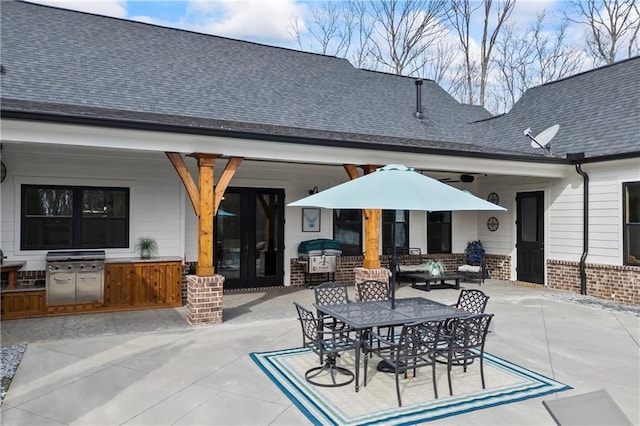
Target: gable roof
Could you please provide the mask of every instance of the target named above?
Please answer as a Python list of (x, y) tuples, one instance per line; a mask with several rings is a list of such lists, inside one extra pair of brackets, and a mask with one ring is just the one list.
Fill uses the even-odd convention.
[[(607, 67), (529, 90), (508, 114), (494, 118), (482, 107), (461, 104), (433, 81), (423, 79), (422, 90), (423, 119), (416, 119), (416, 86), (413, 78), (355, 68), (345, 59), (299, 51), (18, 1), (9, 1), (2, 4), (1, 42), (2, 66), (2, 116), (218, 135), (325, 145), (472, 156), (519, 158), (527, 160), (555, 161), (559, 159), (545, 159), (540, 150), (531, 149), (521, 130), (530, 126), (535, 134), (554, 123), (561, 123), (561, 129), (553, 144), (553, 153), (574, 152), (583, 141), (589, 156), (639, 151), (631, 139), (638, 106), (623, 88), (638, 78), (626, 68)], [(572, 139), (575, 129), (593, 128), (582, 123), (599, 106), (601, 128), (578, 142)], [(600, 144), (596, 136), (613, 123), (620, 124), (617, 143)], [(597, 73), (611, 73), (600, 91), (608, 96), (605, 103), (593, 96), (592, 102), (584, 102), (582, 98), (594, 92), (591, 86), (602, 83)], [(615, 108), (602, 106), (613, 101)], [(628, 61), (636, 69), (638, 62)]]
[(472, 124), (474, 142), (500, 150), (518, 147), (527, 152), (542, 152), (540, 148), (531, 148), (529, 139), (523, 135), (523, 131), (530, 127), (534, 137), (542, 131), (556, 124), (561, 125), (558, 133), (550, 142), (551, 153), (557, 157), (565, 157), (567, 153), (584, 153), (587, 158), (603, 157), (621, 154), (640, 153), (640, 56), (588, 71), (560, 80), (529, 89), (507, 114)]
[(230, 131), (246, 129), (320, 139), (377, 141), (381, 143), (477, 151), (488, 151), (481, 147), (472, 147), (470, 129), (463, 124), (491, 116), (484, 108), (469, 108), (459, 103), (433, 81), (425, 80), (422, 89), (424, 119), (415, 119), (416, 93), (415, 79), (396, 75), (356, 69), (345, 59), (264, 45), (17, 1), (3, 3), (2, 18), (3, 110), (71, 115), (78, 114), (78, 107), (84, 108), (96, 117), (110, 118), (167, 124), (188, 122), (191, 127), (217, 127)]

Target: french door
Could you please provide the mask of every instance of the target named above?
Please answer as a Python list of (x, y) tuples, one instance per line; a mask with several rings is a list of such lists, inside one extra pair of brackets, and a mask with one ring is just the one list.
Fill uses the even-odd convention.
[(215, 240), (214, 255), (216, 273), (225, 276), (224, 288), (245, 288), (283, 285), (284, 269), (284, 189), (249, 188), (227, 188), (215, 219), (214, 234)]
[(521, 281), (544, 284), (544, 267), (545, 263), (544, 250), (544, 191), (537, 191), (535, 192), (524, 192), (518, 193), (516, 197), (517, 207), (517, 279)]

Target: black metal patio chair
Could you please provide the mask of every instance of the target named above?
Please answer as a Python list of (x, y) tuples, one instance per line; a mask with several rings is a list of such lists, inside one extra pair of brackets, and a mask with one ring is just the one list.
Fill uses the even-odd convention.
[[(310, 349), (319, 356), (321, 366), (313, 367), (305, 372), (305, 377), (308, 382), (317, 386), (328, 387), (336, 387), (348, 385), (354, 381), (354, 373), (346, 368), (337, 365), (336, 361), (340, 353), (349, 350), (355, 350), (355, 340), (351, 338), (349, 334), (341, 331), (327, 329), (322, 326), (322, 320), (318, 318), (309, 310), (297, 303), (293, 302), (297, 310), (302, 330), (303, 342), (302, 346)], [(330, 382), (323, 382), (319, 379), (323, 373), (330, 378)]]
[(457, 318), (447, 322), (446, 332), (448, 340), (447, 345), (439, 345), (435, 352), (435, 360), (447, 364), (447, 375), (450, 395), (453, 395), (451, 375), (452, 368), (458, 366), (462, 366), (465, 373), (468, 367), (475, 359), (479, 359), (481, 379), (483, 389), (485, 389), (485, 382), (483, 365), (485, 341), (493, 314), (482, 313), (463, 318)]
[[(386, 282), (374, 280), (367, 280), (362, 282), (356, 283), (356, 293), (360, 301), (375, 301), (390, 300), (390, 288), (388, 283)], [(387, 337), (390, 338), (393, 336), (393, 327), (385, 327)], [(371, 342), (372, 338), (369, 332), (371, 330), (365, 330), (364, 333), (363, 338), (367, 339)], [(382, 329), (378, 326), (378, 334), (381, 334)]]
[[(331, 281), (318, 284), (314, 289), (315, 304), (319, 306), (337, 304), (350, 303), (350, 301), (346, 284)], [(319, 311), (317, 315), (324, 320), (324, 326), (337, 331), (349, 332), (350, 330), (348, 326), (334, 318), (329, 316), (323, 316)]]
[[(443, 338), (445, 320), (435, 321), (417, 322), (403, 326), (398, 339), (390, 339), (372, 332), (373, 342), (365, 342), (365, 352), (372, 352), (376, 354), (392, 368), (395, 375), (396, 390), (398, 406), (402, 406), (400, 387), (400, 374), (407, 378), (410, 370), (415, 377), (418, 367), (432, 366), (432, 379), (435, 398), (438, 399), (435, 353)], [(364, 385), (367, 385), (367, 369), (369, 357), (364, 356)]]

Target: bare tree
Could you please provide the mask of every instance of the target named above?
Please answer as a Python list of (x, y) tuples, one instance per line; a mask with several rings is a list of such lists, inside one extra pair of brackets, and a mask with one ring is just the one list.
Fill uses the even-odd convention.
[(417, 63), (427, 50), (443, 35), (444, 29), (441, 24), (441, 20), (446, 16), (446, 8), (447, 4), (445, 0), (385, 0), (370, 3), (373, 20), (374, 36), (370, 38), (373, 55), (377, 61), (390, 69), (393, 73), (411, 75), (415, 73), (422, 65)]
[(569, 21), (564, 21), (552, 31), (547, 30), (546, 15), (544, 11), (537, 15), (536, 21), (524, 31), (519, 30), (513, 25), (506, 25), (496, 44), (495, 67), (500, 76), (499, 82), (492, 92), (492, 105), (499, 107), (493, 112), (504, 112), (511, 108), (514, 104), (528, 88), (566, 77), (580, 71), (583, 63), (583, 57), (577, 49), (569, 45), (566, 40), (566, 32)]
[(533, 53), (534, 49), (526, 33), (519, 32), (514, 25), (506, 25), (502, 35), (498, 40), (496, 44), (496, 53), (495, 64), (502, 83), (502, 90), (498, 90), (494, 95), (495, 99), (494, 104), (498, 107), (496, 112), (503, 112), (511, 108), (524, 92), (527, 88), (530, 80), (530, 71), (534, 62)]
[(451, 84), (450, 74), (452, 71), (456, 57), (456, 46), (450, 43), (444, 41), (424, 52), (422, 56), (418, 59), (416, 66), (416, 74), (433, 80), (442, 86)]
[(359, 0), (348, 0), (346, 4), (348, 11), (353, 18), (354, 27), (352, 49), (350, 55), (351, 60), (354, 66), (360, 68), (377, 69), (377, 64), (371, 54), (371, 42), (373, 30), (373, 23), (367, 10), (367, 3)]
[(526, 38), (533, 41), (534, 54), (534, 58), (537, 63), (538, 81), (529, 81), (527, 85), (530, 86), (537, 84), (541, 84), (560, 79), (574, 74), (581, 70), (583, 58), (578, 50), (570, 46), (566, 42), (566, 31), (569, 23), (565, 21), (556, 29), (555, 33), (548, 33), (543, 30), (545, 15), (544, 12), (537, 16), (537, 20), (532, 26)]
[(631, 12), (636, 17), (635, 24), (636, 25), (631, 28), (628, 46), (627, 55), (629, 57), (635, 56), (640, 54), (640, 46), (639, 42), (638, 37), (640, 26), (640, 8), (634, 0), (634, 3)]
[[(594, 58), (594, 62), (610, 64), (621, 58), (623, 52), (629, 56), (638, 53), (638, 46), (637, 39), (640, 20), (636, 0), (570, 0), (570, 5), (574, 15), (565, 15), (568, 19), (587, 26), (587, 52)], [(626, 44), (628, 48), (624, 49), (623, 44)]]
[[(477, 102), (481, 105), (485, 105), (485, 95), (492, 56), (492, 52), (501, 29), (510, 16), (516, 0), (503, 0), (499, 1), (487, 0), (478, 1), (466, 0), (451, 0), (451, 7), (449, 15), (449, 20), (452, 26), (457, 33), (460, 43), (460, 48), (464, 58), (466, 72), (463, 76), (466, 84), (467, 101), (471, 104), (475, 103), (475, 93), (478, 92)], [(479, 9), (482, 13), (483, 21), (482, 29), (482, 38), (480, 46), (480, 54), (478, 59), (474, 59), (471, 32), (472, 20)], [(476, 63), (480, 74), (478, 88), (474, 87), (472, 72), (474, 62)]]
[(308, 50), (330, 55), (342, 57), (346, 56), (350, 46), (354, 26), (353, 17), (349, 12), (349, 10), (344, 8), (338, 2), (324, 2), (311, 11), (312, 17), (312, 25), (308, 29), (310, 36), (309, 46), (305, 46), (303, 42), (303, 32), (299, 25), (299, 21), (295, 19), (291, 22), (289, 31), (292, 37), (298, 44), (301, 50)]

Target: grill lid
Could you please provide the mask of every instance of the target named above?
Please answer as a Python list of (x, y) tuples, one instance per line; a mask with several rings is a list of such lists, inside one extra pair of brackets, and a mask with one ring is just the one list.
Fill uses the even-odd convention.
[(58, 261), (56, 262), (65, 261), (90, 260), (105, 260), (105, 250), (75, 250), (73, 251), (50, 251), (46, 254), (45, 259), (48, 262)]

